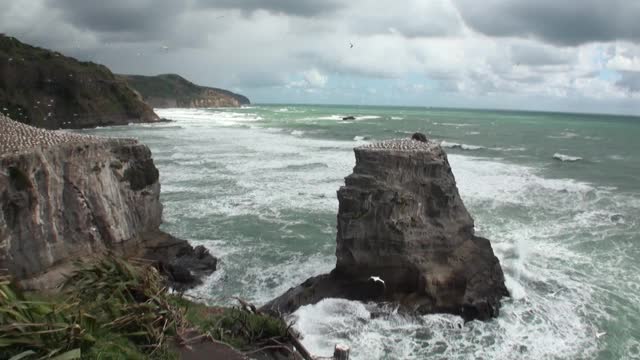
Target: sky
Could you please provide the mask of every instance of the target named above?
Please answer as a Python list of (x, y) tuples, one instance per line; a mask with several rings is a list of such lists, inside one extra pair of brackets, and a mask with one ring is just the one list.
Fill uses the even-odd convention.
[(255, 103), (350, 104), (485, 108), (640, 114), (640, 0), (630, 0), (222, 0), (0, 0), (0, 31), (28, 43), (56, 50), (71, 56), (104, 64), (117, 73), (152, 75), (164, 73), (177, 73), (198, 84), (225, 88), (246, 95)]

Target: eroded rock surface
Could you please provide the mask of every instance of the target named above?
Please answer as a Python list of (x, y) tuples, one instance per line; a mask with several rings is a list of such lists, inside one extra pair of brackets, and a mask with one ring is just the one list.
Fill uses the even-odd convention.
[[(489, 241), (474, 234), (474, 222), (460, 198), (447, 156), (436, 142), (402, 139), (366, 145), (355, 149), (356, 163), (353, 173), (345, 179), (345, 184), (338, 192), (339, 205), (336, 254), (337, 258), (336, 268), (329, 274), (312, 278), (265, 305), (264, 309), (275, 312), (289, 313), (304, 305), (314, 303), (328, 297), (334, 297), (365, 301), (396, 302), (405, 310), (421, 313), (443, 312), (461, 315), (467, 320), (489, 318), (498, 315), (501, 298), (508, 295), (502, 270)], [(373, 277), (379, 277), (384, 283), (377, 281)]]
[[(210, 272), (215, 269), (215, 258), (198, 253), (206, 270), (187, 267), (178, 258), (191, 256), (194, 264), (198, 264), (198, 257), (192, 257), (194, 250), (186, 241), (173, 238), (159, 230), (162, 214), (158, 171), (153, 162), (149, 148), (135, 140), (102, 138), (34, 128), (11, 120), (0, 114), (0, 269), (9, 273), (27, 289), (42, 289), (55, 287), (64, 274), (69, 271), (74, 260), (90, 258), (108, 250), (127, 256), (149, 255), (151, 248), (171, 249), (156, 253), (154, 259), (197, 275), (195, 271)], [(197, 279), (186, 279), (189, 284), (197, 283)]]

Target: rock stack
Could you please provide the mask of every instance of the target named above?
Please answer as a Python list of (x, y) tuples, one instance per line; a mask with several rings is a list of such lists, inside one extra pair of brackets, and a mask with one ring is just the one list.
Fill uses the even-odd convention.
[(465, 320), (488, 319), (498, 315), (501, 298), (508, 295), (502, 270), (489, 241), (474, 234), (474, 222), (461, 200), (446, 154), (436, 142), (412, 139), (399, 139), (365, 145), (355, 149), (356, 163), (353, 173), (345, 179), (345, 184), (338, 192), (339, 206), (336, 257), (336, 267), (331, 273), (312, 278), (264, 306), (267, 311), (289, 313), (304, 305), (314, 303), (328, 297), (334, 297), (365, 301), (393, 302), (399, 304), (405, 310), (422, 314), (443, 312), (461, 315)]

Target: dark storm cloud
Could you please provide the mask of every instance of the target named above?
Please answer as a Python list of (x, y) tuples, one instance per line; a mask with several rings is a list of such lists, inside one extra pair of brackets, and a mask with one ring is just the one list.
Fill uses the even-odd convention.
[(632, 0), (490, 0), (483, 1), (470, 0), (454, 0), (465, 22), (475, 30), (490, 36), (498, 36), (535, 37), (550, 43), (561, 45), (575, 46), (592, 42), (604, 42), (618, 40), (640, 41), (640, 28), (638, 20), (640, 16), (640, 1)]
[(175, 20), (187, 9), (186, 1), (166, 0), (118, 0), (98, 1), (76, 0), (49, 0), (48, 5), (52, 8), (61, 10), (63, 19), (77, 28), (103, 34), (111, 40), (134, 41), (141, 41), (158, 39), (172, 27)]
[(621, 78), (616, 82), (616, 86), (617, 86), (629, 92), (634, 93), (640, 92), (640, 72), (632, 71), (619, 71)]
[(309, 17), (331, 13), (343, 7), (338, 1), (332, 0), (198, 0), (198, 5), (205, 8), (228, 9), (236, 9), (247, 13), (251, 13), (257, 10), (263, 10), (275, 13), (299, 16)]

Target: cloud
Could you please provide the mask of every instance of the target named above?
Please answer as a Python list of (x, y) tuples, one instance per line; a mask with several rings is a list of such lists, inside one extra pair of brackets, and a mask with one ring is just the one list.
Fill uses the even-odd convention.
[[(174, 20), (187, 10), (188, 5), (186, 1), (164, 0), (120, 0), (98, 1), (76, 0), (47, 0), (46, 5), (50, 8), (59, 11), (65, 21), (79, 29), (92, 31), (104, 34), (111, 34), (113, 39), (120, 39), (127, 41), (157, 40), (173, 26)], [(121, 37), (113, 36), (120, 33)]]
[(622, 89), (623, 89), (631, 93), (640, 93), (640, 71), (620, 71), (621, 78), (616, 81), (615, 85)]
[(317, 69), (316, 68), (303, 72), (304, 79), (308, 86), (315, 87), (324, 87), (326, 84), (328, 80), (327, 76), (323, 74)]
[(575, 60), (575, 55), (573, 52), (551, 46), (541, 44), (529, 43), (517, 43), (511, 46), (510, 51), (512, 63), (519, 65), (538, 66), (551, 66), (568, 64)]
[(306, 17), (310, 17), (324, 15), (332, 13), (341, 8), (343, 4), (334, 0), (324, 0), (320, 1), (316, 0), (245, 0), (199, 0), (197, 3), (200, 7), (222, 9), (240, 10), (246, 13), (252, 13), (259, 10), (263, 10), (278, 14), (299, 16)]
[(360, 35), (393, 34), (408, 38), (451, 36), (460, 34), (462, 29), (462, 22), (455, 7), (448, 1), (439, 1), (410, 0), (394, 2), (374, 2), (367, 0), (353, 0), (353, 5), (341, 14), (348, 20), (349, 28), (355, 33)]
[(637, 24), (640, 17), (640, 2), (624, 0), (535, 0), (487, 0), (480, 3), (476, 0), (453, 0), (467, 25), (476, 31), (492, 37), (532, 37), (554, 44), (566, 46), (574, 46), (594, 42), (605, 42), (619, 40), (640, 41), (640, 28)]
[(103, 63), (116, 72), (145, 74), (178, 73), (202, 85), (240, 89), (256, 102), (335, 102), (421, 104), (433, 98), (433, 105), (478, 106), (504, 105), (507, 97), (510, 106), (529, 105), (534, 98), (536, 104), (562, 103), (613, 107), (625, 102), (625, 109), (633, 108), (631, 101), (640, 98), (635, 73), (640, 67), (640, 48), (636, 34), (638, 27), (628, 19), (637, 15), (638, 2), (622, 1), (571, 0), (561, 1), (489, 0), (481, 3), (469, 0), (405, 0), (378, 2), (367, 0), (296, 1), (270, 0), (113, 0), (100, 2), (96, 0), (0, 0), (0, 30), (28, 43), (53, 49), (78, 58)]
[(608, 48), (605, 54), (607, 58), (606, 65), (608, 69), (619, 71), (640, 71), (640, 45), (628, 43), (616, 43)]

